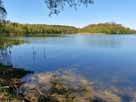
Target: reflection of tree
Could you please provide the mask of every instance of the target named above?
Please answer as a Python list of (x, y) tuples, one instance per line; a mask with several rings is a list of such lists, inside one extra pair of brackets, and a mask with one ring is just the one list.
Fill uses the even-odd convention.
[(4, 48), (14, 46), (12, 45), (17, 45), (25, 43), (25, 41), (21, 40), (15, 40), (11, 39), (13, 40), (9, 39), (0, 39), (0, 48)]
[(8, 65), (12, 65), (11, 58), (12, 51), (11, 50), (13, 45), (18, 45), (24, 43), (24, 41), (20, 40), (12, 40), (4, 39), (0, 39), (0, 63), (2, 63)]
[(86, 39), (86, 35), (85, 37), (80, 37), (80, 43), (84, 44), (84, 45), (96, 47), (101, 48), (114, 48), (121, 47), (123, 44), (123, 40), (124, 40), (126, 39), (115, 37), (111, 37), (113, 36), (109, 37), (111, 36), (107, 37), (101, 37), (103, 36), (99, 37), (99, 38), (94, 36), (93, 38), (93, 36), (90, 38), (91, 37), (87, 38)]
[[(40, 50), (34, 47), (32, 47), (32, 61), (34, 66), (36, 66), (37, 63), (36, 63), (38, 60), (43, 61), (45, 61), (47, 56), (46, 53), (46, 48), (40, 49)], [(41, 51), (42, 51), (42, 52), (41, 53)]]
[(36, 63), (36, 56), (37, 54), (33, 46), (32, 51), (33, 63), (34, 66)]
[(1, 48), (0, 51), (0, 62), (7, 65), (12, 65), (11, 58), (12, 50), (11, 52), (11, 47), (4, 47), (6, 48)]

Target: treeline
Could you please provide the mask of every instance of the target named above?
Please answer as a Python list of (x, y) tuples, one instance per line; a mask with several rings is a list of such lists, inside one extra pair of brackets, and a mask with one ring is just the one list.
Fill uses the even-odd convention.
[(80, 29), (80, 32), (83, 33), (98, 33), (113, 34), (136, 34), (136, 30), (131, 29), (123, 26), (124, 25), (113, 23), (101, 23), (99, 24), (95, 24), (89, 25), (85, 27)]
[(54, 25), (38, 24), (23, 24), (15, 23), (8, 21), (4, 21), (0, 23), (0, 35), (3, 36), (47, 36), (49, 34), (68, 34), (85, 33), (96, 33), (113, 34), (136, 34), (136, 30), (131, 29), (123, 26), (124, 25), (113, 23), (107, 23), (93, 24), (82, 28), (78, 28), (71, 26)]
[(0, 33), (2, 34), (6, 34), (8, 36), (30, 36), (28, 35), (32, 36), (31, 35), (35, 36), (42, 35), (42, 36), (48, 34), (68, 34), (77, 33), (78, 31), (78, 29), (76, 27), (70, 26), (54, 25), (38, 24), (23, 24), (15, 23), (7, 21), (6, 21), (0, 24)]

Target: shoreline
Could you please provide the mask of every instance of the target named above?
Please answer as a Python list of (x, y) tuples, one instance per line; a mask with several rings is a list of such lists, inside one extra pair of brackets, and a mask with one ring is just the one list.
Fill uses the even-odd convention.
[[(79, 77), (75, 75), (67, 72), (66, 75), (64, 70), (63, 74), (62, 72), (62, 76), (59, 75), (61, 75), (61, 74), (50, 72), (52, 73), (39, 73), (34, 75), (33, 77), (38, 78), (38, 79), (34, 81), (40, 82), (40, 84), (37, 84), (35, 83), (36, 88), (31, 89), (33, 87), (33, 83), (29, 82), (27, 84), (27, 80), (26, 82), (22, 82), (21, 79), (22, 78), (26, 75), (29, 74), (33, 74), (33, 72), (22, 69), (13, 68), (12, 66), (7, 66), (0, 64), (0, 100), (4, 100), (4, 101), (9, 99), (10, 101), (11, 102), (12, 102), (13, 99), (13, 102), (32, 102), (34, 101), (30, 101), (34, 99), (37, 100), (38, 100), (41, 98), (40, 95), (42, 96), (44, 100), (48, 99), (48, 98), (52, 100), (55, 96), (53, 96), (54, 94), (60, 91), (63, 93), (66, 91), (67, 92), (68, 90), (68, 93), (71, 89), (72, 88), (76, 87), (76, 85), (68, 88), (67, 91), (65, 89), (65, 87), (63, 87), (63, 83), (58, 83), (61, 82), (61, 79), (66, 82), (70, 82), (68, 85), (68, 87), (71, 82), (71, 80), (68, 79), (72, 77), (75, 79)], [(121, 102), (121, 97), (117, 95), (113, 92), (111, 91), (103, 90), (95, 88), (95, 85), (91, 84), (87, 79), (82, 79), (82, 77), (78, 79), (78, 80), (84, 83), (88, 82), (88, 85), (91, 85), (89, 86), (87, 86), (83, 84), (81, 84), (82, 88), (91, 88), (91, 90), (90, 91), (86, 91), (84, 92), (89, 92), (91, 95), (91, 97), (86, 98), (89, 99), (89, 100), (84, 102), (90, 102), (90, 98), (92, 100), (91, 102)], [(47, 86), (54, 83), (54, 82), (60, 86), (54, 87), (56, 86), (52, 87), (51, 86), (51, 90), (55, 89), (54, 90), (51, 96), (49, 94), (48, 96), (48, 91), (44, 93), (38, 93), (40, 88), (40, 92), (44, 92), (41, 87), (40, 85), (48, 87)], [(25, 86), (23, 85), (30, 85), (30, 90), (29, 88), (26, 87), (26, 89), (29, 89), (28, 92), (31, 92), (25, 95), (18, 92), (18, 90), (21, 90), (21, 86)], [(9, 91), (7, 92), (5, 96), (4, 93), (1, 92), (1, 88), (6, 88), (4, 89)], [(48, 83), (50, 76), (53, 83)], [(59, 97), (57, 96), (59, 100), (64, 99), (66, 99), (63, 97)], [(64, 79), (62, 77), (64, 75), (68, 78)], [(77, 91), (80, 93), (80, 87)], [(74, 94), (74, 91), (72, 91), (71, 94)], [(65, 94), (64, 94), (60, 96), (65, 96)], [(56, 77), (58, 77), (57, 80), (56, 79), (55, 81)], [(30, 94), (30, 96), (32, 97), (28, 98)], [(34, 102), (39, 102), (40, 101), (36, 101)], [(80, 98), (84, 99), (83, 97)], [(66, 83), (66, 87), (67, 87), (67, 85)], [(6, 95), (8, 94), (9, 96)], [(60, 102), (62, 101), (57, 101)], [(44, 77), (44, 81), (43, 79)], [(50, 101), (52, 102), (54, 101)], [(73, 75), (75, 76), (72, 76)], [(2, 79), (4, 80), (1, 80)], [(58, 80), (60, 81), (57, 81)], [(65, 86), (65, 83), (64, 85)], [(37, 96), (38, 95), (40, 96)]]
[(8, 66), (1, 64), (0, 65), (0, 85), (5, 86), (10, 86), (8, 87), (13, 86), (15, 86), (13, 85), (18, 83), (19, 84), (23, 83), (21, 81), (22, 78), (29, 74), (34, 74), (32, 73), (34, 72), (23, 69), (13, 68), (12, 66)]

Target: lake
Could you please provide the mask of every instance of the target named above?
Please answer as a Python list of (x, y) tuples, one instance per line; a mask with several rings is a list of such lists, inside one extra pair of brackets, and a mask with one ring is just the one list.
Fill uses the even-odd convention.
[(60, 69), (71, 70), (75, 71), (75, 72), (84, 76), (98, 84), (107, 87), (115, 86), (116, 87), (128, 89), (133, 88), (133, 90), (135, 90), (136, 80), (136, 35), (103, 35), (105, 34), (98, 35), (77, 34), (73, 35), (68, 35), (53, 37), (47, 37), (43, 38), (41, 37), (13, 38), (15, 39), (24, 40), (28, 42), (18, 45), (13, 45), (4, 49), (1, 48), (0, 51), (1, 51), (0, 60), (1, 63), (13, 65), (14, 67), (21, 68), (25, 68), (36, 72), (36, 73), (40, 72), (44, 72), (60, 70)]

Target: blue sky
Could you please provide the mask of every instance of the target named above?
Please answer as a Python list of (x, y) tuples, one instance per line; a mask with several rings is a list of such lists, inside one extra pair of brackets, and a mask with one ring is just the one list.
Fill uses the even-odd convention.
[(44, 3), (44, 0), (4, 0), (4, 4), (8, 12), (7, 20), (8, 19), (12, 21), (23, 23), (30, 23), (49, 24), (54, 24), (71, 25), (79, 27), (85, 26), (89, 24), (105, 22), (115, 22), (120, 23), (126, 26), (136, 29), (136, 0), (93, 0), (96, 2), (92, 5), (91, 5), (87, 8), (83, 6), (79, 7), (77, 11), (74, 10), (74, 9), (66, 7), (65, 10), (58, 15), (57, 16), (55, 15), (51, 17), (47, 16), (49, 12)]

